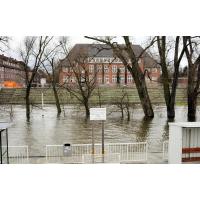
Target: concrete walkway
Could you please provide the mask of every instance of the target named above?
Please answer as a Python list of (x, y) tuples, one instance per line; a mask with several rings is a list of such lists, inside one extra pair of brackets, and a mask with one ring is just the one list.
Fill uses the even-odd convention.
[[(79, 159), (78, 157), (76, 162), (76, 160), (73, 162), (69, 160), (67, 161), (60, 157), (59, 157), (55, 159), (46, 160), (46, 157), (44, 156), (39, 157), (35, 156), (37, 157), (30, 157), (28, 163), (26, 164), (83, 164), (79, 156)], [(162, 156), (162, 152), (156, 152), (152, 153), (148, 153), (147, 162), (139, 161), (122, 162), (121, 164), (165, 164), (169, 163), (167, 161), (163, 160)], [(112, 164), (118, 164), (121, 162), (117, 161), (116, 162), (112, 161), (114, 162), (107, 162), (105, 163)], [(95, 162), (96, 164), (101, 163), (102, 163), (101, 160), (99, 160)], [(85, 164), (89, 164), (92, 162), (87, 162), (89, 163), (83, 163)]]

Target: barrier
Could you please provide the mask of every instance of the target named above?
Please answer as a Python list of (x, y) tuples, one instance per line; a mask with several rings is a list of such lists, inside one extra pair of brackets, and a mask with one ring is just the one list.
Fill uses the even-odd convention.
[[(8, 147), (9, 163), (12, 164), (25, 164), (29, 163), (29, 151), (28, 146), (8, 146)], [(2, 148), (4, 149), (7, 147), (3, 146)]]
[(163, 144), (163, 160), (166, 161), (168, 160), (168, 147), (169, 141), (167, 140), (168, 141), (164, 141)]
[[(148, 149), (147, 142), (139, 142), (137, 143), (109, 143), (105, 144), (105, 148), (104, 161), (109, 162), (145, 162), (147, 161), (147, 157)], [(63, 145), (46, 145), (46, 160), (47, 162), (76, 163), (90, 163), (91, 161), (90, 156), (91, 158), (93, 154), (92, 144), (72, 144), (71, 147), (71, 156), (67, 157), (63, 155)], [(102, 157), (101, 156), (101, 144), (95, 144), (94, 147), (94, 154), (96, 158)]]

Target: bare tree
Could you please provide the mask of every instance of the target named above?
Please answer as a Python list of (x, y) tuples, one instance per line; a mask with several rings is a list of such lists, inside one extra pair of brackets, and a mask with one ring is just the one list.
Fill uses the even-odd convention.
[[(180, 63), (183, 57), (184, 53), (184, 48), (182, 44), (181, 46), (181, 40), (180, 36), (176, 36), (175, 41), (171, 38), (170, 37), (168, 41), (166, 37), (167, 36), (157, 36), (157, 45), (159, 56), (159, 63), (161, 67), (162, 71), (162, 81), (164, 92), (164, 96), (167, 109), (167, 115), (168, 119), (174, 119), (175, 115), (175, 105), (176, 91), (178, 83), (179, 71)], [(171, 64), (173, 65), (173, 73), (172, 82), (169, 72), (170, 63)], [(172, 62), (169, 57), (173, 57), (173, 58)]]
[(47, 49), (44, 54), (45, 60), (46, 61), (42, 62), (43, 67), (45, 70), (51, 83), (51, 84), (53, 91), (55, 99), (56, 106), (58, 115), (62, 112), (58, 93), (59, 86), (58, 88), (59, 65), (59, 61), (61, 56), (63, 56), (62, 47), (61, 49), (62, 45), (59, 41), (60, 40), (56, 40), (50, 47), (50, 48)]
[(43, 36), (39, 36), (41, 37), (25, 37), (24, 41), (23, 42), (23, 46), (20, 50), (20, 54), (22, 59), (24, 63), (25, 80), (26, 88), (26, 93), (25, 97), (26, 103), (26, 115), (28, 122), (30, 119), (30, 93), (32, 85), (33, 82), (39, 68), (40, 67), (42, 67), (42, 64), (44, 61), (45, 60), (44, 55), (45, 50), (48, 46), (53, 37)]
[(196, 119), (196, 112), (197, 102), (197, 98), (200, 92), (199, 88), (200, 84), (200, 53), (199, 49), (200, 45), (200, 37), (183, 36), (183, 40), (185, 49), (185, 52), (188, 64), (188, 86), (187, 90), (188, 110), (188, 120), (191, 121), (195, 121)]
[(133, 49), (133, 46), (128, 36), (123, 36), (123, 37), (125, 44), (120, 46), (117, 42), (113, 42), (111, 37), (103, 37), (105, 38), (99, 37), (93, 37), (85, 36), (86, 38), (106, 44), (111, 48), (116, 56), (121, 60), (125, 67), (125, 70), (129, 70), (135, 82), (138, 93), (144, 113), (146, 118), (153, 118), (154, 114), (153, 110), (149, 96), (145, 80), (145, 76), (142, 70), (139, 66), (139, 62), (143, 55), (149, 47), (153, 45), (155, 41), (155, 38), (153, 38), (148, 46), (147, 46), (137, 57)]
[(68, 69), (68, 74), (65, 81), (65, 84), (62, 86), (67, 89), (67, 91), (79, 101), (85, 107), (86, 117), (88, 118), (90, 114), (89, 105), (89, 100), (93, 94), (95, 88), (97, 83), (97, 66), (94, 66), (93, 72), (89, 72), (89, 66), (90, 60), (94, 59), (93, 58), (89, 58), (88, 53), (83, 50), (78, 51), (80, 52), (76, 52), (68, 51), (65, 46), (65, 51), (67, 55), (67, 57), (66, 57), (61, 65), (67, 69)]
[(124, 118), (124, 114), (125, 112), (127, 116), (127, 120), (130, 121), (130, 108), (131, 104), (130, 106), (129, 96), (127, 91), (125, 87), (123, 87), (119, 98), (114, 98), (113, 101), (115, 104), (120, 110), (121, 114), (121, 118), (123, 119)]

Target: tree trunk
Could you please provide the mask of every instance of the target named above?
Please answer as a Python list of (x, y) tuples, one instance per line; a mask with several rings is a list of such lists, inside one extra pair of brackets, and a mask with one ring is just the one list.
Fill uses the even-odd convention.
[(127, 107), (127, 120), (130, 121), (130, 114), (129, 107)]
[(89, 105), (87, 99), (84, 103), (86, 115), (86, 118), (89, 118), (90, 114)]
[(147, 89), (146, 83), (145, 81), (145, 77), (139, 65), (133, 50), (128, 36), (124, 36), (125, 44), (126, 42), (127, 52), (130, 58), (132, 65), (132, 67), (130, 67), (123, 57), (124, 56), (119, 55), (122, 59), (124, 66), (126, 66), (131, 73), (137, 88), (139, 97), (141, 102), (142, 107), (146, 118), (152, 118), (154, 117), (154, 113), (153, 110), (149, 96)]
[(141, 75), (135, 76), (135, 75), (133, 72), (132, 75), (134, 78), (134, 79), (138, 93), (141, 103), (144, 113), (146, 118), (152, 118), (154, 117), (154, 113), (153, 110), (149, 96), (147, 89), (146, 83), (145, 81), (145, 77), (143, 76), (139, 76)]
[(174, 104), (171, 104), (167, 106), (167, 115), (168, 119), (174, 119), (175, 115), (175, 113)]
[(195, 121), (196, 119), (196, 113), (197, 99), (193, 93), (189, 93), (191, 94), (188, 94), (188, 121)]
[(26, 115), (27, 121), (30, 121), (30, 97), (29, 99), (30, 95), (30, 87), (27, 87), (26, 90), (26, 94), (25, 98), (26, 104)]
[(125, 71), (124, 84), (127, 85), (127, 70), (128, 72), (127, 67), (125, 67)]
[(105, 77), (104, 66), (103, 64), (101, 70), (102, 68), (102, 84), (106, 83), (105, 82)]
[(196, 119), (196, 107), (197, 99), (197, 95), (195, 91), (196, 77), (196, 72), (195, 68), (196, 69), (194, 64), (190, 64), (189, 66), (188, 77), (188, 85), (187, 92), (188, 98), (187, 96), (188, 100), (188, 121), (195, 121)]
[(60, 103), (58, 95), (55, 85), (56, 84), (52, 84), (54, 94), (56, 106), (57, 108), (57, 113), (58, 115), (62, 112), (61, 111)]

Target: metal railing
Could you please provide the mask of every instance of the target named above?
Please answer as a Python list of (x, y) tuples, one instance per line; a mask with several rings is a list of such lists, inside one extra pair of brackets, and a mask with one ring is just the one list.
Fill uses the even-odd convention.
[(167, 140), (163, 142), (163, 160), (167, 161), (168, 159), (168, 147), (169, 141)]
[[(102, 156), (101, 152), (102, 148), (101, 144), (95, 144), (94, 147), (94, 153), (92, 148), (92, 144), (72, 144), (71, 147), (71, 156), (64, 156), (63, 149), (63, 145), (46, 145), (46, 161), (49, 162), (64, 162), (69, 163), (67, 162), (76, 163), (85, 163), (90, 162), (92, 155), (96, 155), (93, 157), (98, 158)], [(148, 149), (147, 142), (140, 142), (136, 143), (106, 143), (105, 146), (104, 161), (109, 162), (121, 162), (133, 162), (135, 161), (140, 162), (145, 162), (147, 161), (147, 157)]]
[[(12, 164), (25, 164), (29, 163), (29, 151), (28, 146), (8, 146), (9, 163)], [(2, 148), (5, 152), (6, 149), (6, 146), (2, 146)]]

